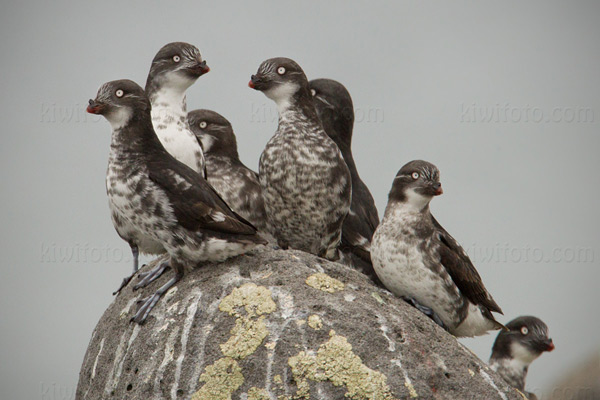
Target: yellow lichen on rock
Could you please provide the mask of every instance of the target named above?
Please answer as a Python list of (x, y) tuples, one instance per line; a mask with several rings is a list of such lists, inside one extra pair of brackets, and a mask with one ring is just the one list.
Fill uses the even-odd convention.
[(283, 384), (283, 382), (281, 376), (278, 374), (273, 377), (274, 384), (275, 382), (278, 385), (282, 386)]
[[(241, 369), (236, 360), (240, 360), (254, 353), (268, 334), (264, 314), (269, 314), (276, 310), (276, 305), (272, 299), (270, 290), (265, 287), (251, 283), (247, 283), (238, 288), (233, 289), (232, 293), (224, 298), (219, 305), (219, 309), (237, 318), (234, 326), (231, 331), (231, 336), (226, 343), (220, 345), (221, 351), (225, 357), (206, 367), (205, 371), (200, 378), (200, 382), (207, 382), (192, 396), (192, 400), (231, 400), (231, 394), (239, 388), (244, 381)], [(252, 388), (248, 393), (248, 399), (261, 400), (269, 397), (255, 397), (263, 394), (260, 389)], [(254, 397), (249, 397), (252, 389), (256, 389), (253, 393)], [(245, 309), (247, 315), (242, 315), (241, 309)]]
[(236, 361), (229, 357), (225, 357), (218, 360), (214, 363), (206, 368), (198, 380), (205, 383), (201, 389), (192, 396), (191, 400), (232, 400), (231, 395), (243, 384), (244, 380), (240, 367)]
[(248, 391), (247, 395), (247, 399), (250, 400), (270, 400), (270, 398), (267, 391), (264, 389), (253, 387)]
[(308, 326), (312, 328), (312, 329), (319, 330), (323, 327), (323, 324), (321, 318), (317, 315), (310, 315), (308, 318)]
[[(236, 322), (231, 331), (231, 338), (225, 343), (220, 345), (222, 353), (227, 356), (237, 359), (242, 359), (253, 353), (267, 336), (268, 332), (263, 314), (268, 314), (276, 310), (276, 305), (271, 296), (271, 292), (265, 287), (252, 283), (243, 284), (240, 288), (235, 288), (232, 293), (224, 298), (219, 305), (219, 309), (231, 315), (236, 317)], [(240, 309), (245, 309), (247, 315), (242, 315)]]
[(232, 293), (224, 298), (220, 303), (219, 308), (222, 311), (237, 317), (242, 315), (237, 308), (245, 308), (248, 317), (258, 316), (271, 313), (276, 310), (276, 304), (272, 299), (270, 290), (263, 286), (259, 286), (253, 283), (246, 283), (240, 287), (233, 289)]
[(303, 351), (288, 359), (288, 364), (291, 368), (298, 389), (295, 398), (310, 399), (310, 388), (308, 380), (317, 381), (329, 381), (336, 386), (344, 386), (347, 390), (346, 397), (353, 399), (392, 400), (393, 398), (385, 376), (379, 372), (373, 370), (364, 365), (359, 357), (352, 352), (352, 347), (345, 337), (338, 335), (332, 330), (328, 341), (320, 346), (316, 355), (310, 355)]
[(220, 345), (221, 350), (224, 355), (236, 359), (242, 359), (255, 352), (262, 342), (268, 336), (268, 331), (264, 319), (264, 315), (256, 319), (245, 317), (241, 317), (237, 319), (235, 325), (231, 331), (231, 336), (227, 342)]
[(330, 293), (335, 293), (336, 291), (340, 291), (344, 289), (344, 283), (324, 273), (316, 273), (309, 276), (306, 280), (306, 284), (314, 288)]

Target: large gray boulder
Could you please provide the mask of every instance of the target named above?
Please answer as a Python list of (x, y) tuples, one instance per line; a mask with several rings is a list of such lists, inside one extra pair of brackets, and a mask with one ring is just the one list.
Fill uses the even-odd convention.
[(375, 286), (363, 275), (347, 267), (299, 251), (261, 250), (223, 263), (206, 265), (188, 273), (158, 304), (142, 326), (129, 322), (135, 310), (137, 301), (153, 292), (171, 276), (171, 271), (145, 289), (133, 292), (130, 285), (119, 294), (103, 315), (94, 331), (82, 365), (76, 399), (173, 399), (216, 400), (239, 399), (252, 400), (333, 399), (498, 399), (524, 399), (517, 391), (511, 388), (472, 353), (426, 317), (386, 291)]

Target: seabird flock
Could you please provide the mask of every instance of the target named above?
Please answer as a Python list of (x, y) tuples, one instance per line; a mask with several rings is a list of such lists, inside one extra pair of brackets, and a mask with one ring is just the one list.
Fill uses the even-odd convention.
[[(186, 271), (207, 262), (219, 262), (271, 243), (283, 249), (298, 249), (355, 268), (432, 318), (439, 325), (458, 338), (482, 335), (491, 330), (501, 330), (494, 345), (489, 365), (517, 389), (524, 390), (528, 365), (543, 352), (554, 348), (545, 323), (534, 317), (519, 317), (503, 326), (491, 313), (502, 313), (463, 248), (435, 219), (429, 209), (430, 200), (443, 193), (437, 166), (419, 159), (405, 164), (394, 178), (383, 218), (381, 222), (371, 193), (358, 174), (351, 150), (354, 115), (351, 96), (342, 84), (330, 79), (308, 80), (301, 67), (289, 58), (272, 58), (261, 63), (248, 85), (274, 101), (279, 115), (278, 127), (261, 154), (258, 175), (239, 160), (235, 134), (228, 120), (214, 111), (203, 109), (187, 112), (186, 91), (201, 76), (210, 70), (197, 48), (189, 43), (175, 42), (162, 47), (152, 61), (145, 88), (130, 80), (110, 81), (101, 86), (95, 99), (89, 101), (87, 112), (104, 116), (113, 128), (106, 180), (111, 218), (118, 235), (130, 245), (134, 260), (133, 273), (124, 279), (116, 294), (137, 275), (136, 289), (147, 286), (169, 269), (174, 271), (173, 277), (140, 303), (132, 320), (142, 324), (161, 297), (183, 277)], [(156, 255), (168, 253), (168, 259), (148, 272), (138, 273), (139, 252)]]

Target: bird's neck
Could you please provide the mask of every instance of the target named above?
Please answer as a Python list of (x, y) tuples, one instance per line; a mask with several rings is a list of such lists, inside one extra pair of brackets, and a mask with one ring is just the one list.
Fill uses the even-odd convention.
[(306, 88), (302, 88), (290, 95), (276, 99), (276, 103), (278, 110), (280, 123), (290, 120), (295, 120), (300, 119), (308, 121), (316, 121), (320, 124), (315, 107), (309, 96), (308, 90)]
[(111, 141), (111, 157), (121, 159), (134, 159), (141, 160), (145, 158), (147, 154), (155, 150), (159, 151), (164, 150), (157, 137), (153, 129), (149, 113), (139, 112), (141, 113), (135, 113), (131, 120), (124, 126), (113, 130)]
[(490, 367), (497, 372), (512, 386), (520, 390), (524, 390), (525, 382), (529, 364), (525, 363), (517, 358), (508, 357), (496, 358), (492, 356), (489, 363)]
[(152, 114), (154, 118), (158, 114), (167, 113), (173, 116), (180, 116), (187, 117), (187, 107), (185, 90), (183, 90), (172, 88), (160, 88), (150, 93), (149, 98), (152, 105)]

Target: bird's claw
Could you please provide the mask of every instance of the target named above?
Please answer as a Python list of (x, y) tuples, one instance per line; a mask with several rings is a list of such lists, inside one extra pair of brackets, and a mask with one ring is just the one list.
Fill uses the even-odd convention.
[(405, 301), (424, 314), (434, 321), (436, 324), (448, 332), (448, 329), (439, 316), (429, 307), (425, 306), (421, 304), (413, 298), (407, 297), (403, 297), (404, 302)]
[(141, 279), (133, 288), (133, 290), (137, 290), (141, 288), (145, 287), (152, 282), (157, 279), (169, 268), (170, 268), (169, 263), (166, 261), (161, 263), (156, 267), (148, 271), (139, 273), (139, 278)]

